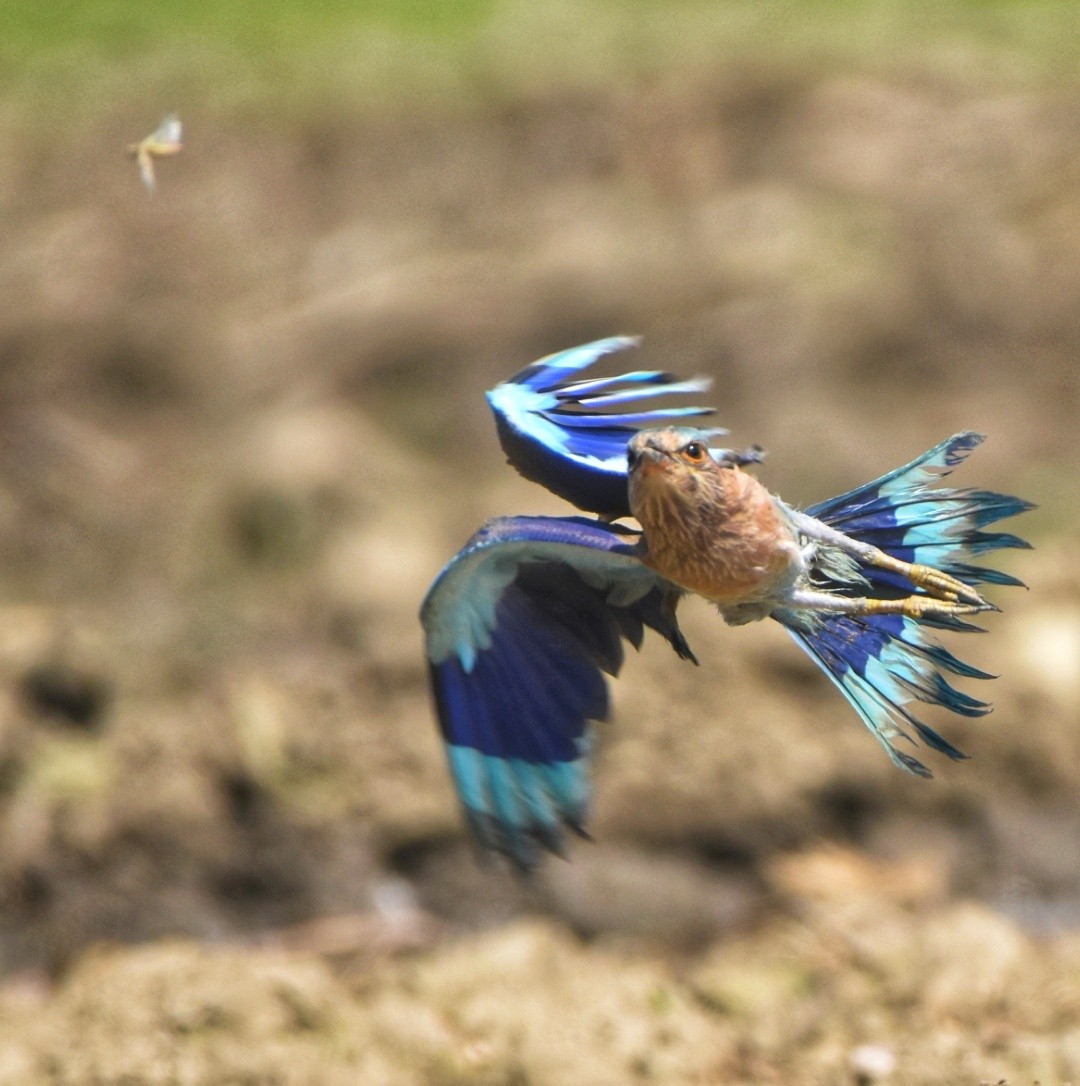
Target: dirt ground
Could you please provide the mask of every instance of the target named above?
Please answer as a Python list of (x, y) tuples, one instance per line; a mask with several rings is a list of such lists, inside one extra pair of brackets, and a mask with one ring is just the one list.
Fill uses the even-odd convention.
[[(535, 1086), (641, 1083), (1062, 1082), (1080, 1079), (1080, 560), (1075, 482), (1080, 464), (1080, 104), (1067, 90), (1018, 93), (975, 81), (765, 70), (494, 106), (485, 112), (228, 130), (191, 115), (185, 153), (160, 165), (158, 194), (149, 200), (122, 150), (138, 120), (111, 116), (73, 148), (16, 147), (0, 171), (0, 1071), (7, 1084), (322, 1083)], [(986, 720), (938, 722), (972, 760), (935, 763), (932, 783), (898, 773), (828, 683), (777, 628), (726, 629), (704, 605), (686, 607), (685, 629), (703, 664), (695, 670), (653, 644), (628, 664), (597, 754), (595, 838), (527, 882), (476, 866), (463, 835), (427, 702), (416, 608), (434, 573), (486, 516), (563, 508), (503, 465), (481, 391), (545, 352), (620, 331), (646, 334), (637, 364), (712, 375), (724, 425), (771, 451), (760, 475), (790, 502), (808, 503), (882, 473), (963, 427), (990, 434), (956, 482), (1021, 494), (1041, 504), (1014, 527), (1037, 545), (1002, 560), (1031, 590), (997, 590), (988, 635), (949, 647), (1001, 677), (985, 687), (997, 710)]]

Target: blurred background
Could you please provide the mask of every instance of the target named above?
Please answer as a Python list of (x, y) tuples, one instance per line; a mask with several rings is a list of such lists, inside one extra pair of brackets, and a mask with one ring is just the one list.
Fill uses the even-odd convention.
[[(1080, 1076), (1080, 523), (1075, 483), (1080, 462), (1080, 10), (1069, 1), (775, 3), (272, 0), (260, 5), (82, 0), (0, 9), (0, 1082), (530, 1084), (1065, 1081)], [(726, 628), (703, 602), (683, 609), (700, 670), (653, 644), (628, 663), (596, 755), (594, 837), (528, 882), (477, 867), (465, 840), (428, 704), (416, 609), (434, 573), (487, 516), (566, 510), (505, 466), (481, 392), (543, 353), (624, 331), (646, 337), (631, 364), (708, 375), (733, 444), (765, 444), (764, 482), (790, 502), (805, 505), (880, 475), (964, 427), (990, 436), (955, 479), (1039, 502), (1013, 529), (1037, 546), (1001, 559), (1031, 590), (997, 590), (988, 634), (949, 647), (1001, 678), (974, 691), (997, 705), (986, 720), (929, 719), (973, 758), (957, 765), (931, 757), (932, 783), (898, 773), (834, 689), (777, 627)], [(158, 191), (149, 196), (126, 149), (175, 110), (185, 124), (183, 154), (157, 162)]]

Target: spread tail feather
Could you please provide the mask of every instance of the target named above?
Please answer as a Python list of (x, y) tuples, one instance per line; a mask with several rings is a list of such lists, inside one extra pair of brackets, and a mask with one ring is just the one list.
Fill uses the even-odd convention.
[[(948, 475), (984, 440), (981, 435), (968, 431), (951, 437), (918, 458), (876, 480), (807, 509), (805, 513), (852, 538), (875, 547), (902, 562), (932, 566), (970, 586), (989, 584), (1022, 586), (1022, 582), (1008, 573), (970, 563), (969, 559), (998, 550), (1031, 547), (1027, 542), (1010, 533), (983, 531), (990, 525), (1034, 507), (1022, 499), (983, 490), (931, 486)], [(866, 567), (859, 571), (878, 591), (910, 593), (912, 587), (904, 577), (890, 571)]]
[(968, 757), (911, 712), (912, 702), (939, 705), (961, 716), (976, 717), (987, 714), (992, 706), (956, 689), (944, 676), (945, 670), (959, 676), (988, 679), (991, 675), (961, 661), (932, 639), (916, 620), (896, 615), (853, 616), (782, 610), (772, 614), (832, 680), (897, 765), (922, 777), (933, 775), (922, 762), (896, 745), (897, 740), (915, 743), (916, 738), (956, 761)]
[[(980, 629), (954, 616), (850, 615), (782, 609), (772, 614), (838, 687), (896, 764), (923, 777), (932, 774), (918, 759), (896, 745), (897, 741), (919, 741), (954, 759), (967, 757), (912, 712), (913, 702), (937, 705), (961, 716), (976, 717), (988, 714), (992, 706), (954, 688), (944, 674), (983, 679), (994, 677), (958, 659), (931, 636), (929, 627), (962, 632)], [(1027, 501), (989, 491), (936, 486), (982, 442), (982, 436), (970, 431), (955, 435), (906, 465), (860, 487), (806, 509), (807, 515), (906, 564), (935, 567), (971, 587), (980, 584), (1022, 585), (1010, 574), (970, 563), (971, 558), (1007, 548), (1026, 548), (1030, 545), (1012, 533), (984, 531), (990, 524), (1033, 508)], [(901, 573), (859, 561), (857, 586), (839, 571), (818, 567), (823, 587), (842, 596), (856, 591), (887, 599), (922, 591)]]

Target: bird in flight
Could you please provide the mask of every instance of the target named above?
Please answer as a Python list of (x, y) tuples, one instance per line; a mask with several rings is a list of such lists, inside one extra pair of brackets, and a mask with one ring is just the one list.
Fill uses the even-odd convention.
[[(561, 352), (533, 364), (488, 393), (502, 446), (512, 467), (596, 517), (502, 517), (486, 523), (438, 575), (420, 608), (434, 702), (455, 785), (472, 835), (483, 849), (506, 856), (521, 871), (536, 866), (544, 849), (564, 855), (566, 828), (587, 837), (591, 724), (610, 715), (605, 674), (618, 675), (626, 641), (639, 648), (647, 627), (665, 638), (679, 657), (697, 663), (677, 623), (676, 606), (688, 593), (705, 597), (731, 626), (769, 618), (783, 626), (838, 688), (895, 764), (922, 777), (932, 774), (907, 748), (919, 741), (954, 760), (966, 756), (915, 714), (920, 701), (972, 718), (990, 712), (991, 705), (957, 689), (947, 677), (992, 678), (950, 653), (931, 631), (977, 631), (970, 617), (999, 609), (982, 596), (979, 586), (1023, 584), (1011, 575), (970, 561), (1001, 548), (1027, 548), (1022, 538), (985, 528), (1032, 507), (1027, 501), (987, 491), (938, 486), (984, 438), (970, 431), (956, 434), (904, 466), (860, 487), (800, 511), (778, 499), (744, 468), (764, 455), (757, 446), (742, 451), (712, 447), (724, 430), (685, 425), (713, 413), (705, 407), (637, 407), (648, 397), (704, 392), (707, 380), (684, 381), (662, 371), (636, 371), (614, 378), (584, 379), (577, 376), (604, 355), (636, 345), (634, 338), (616, 337)], [(633, 516), (640, 529), (617, 523)]]
[(157, 156), (174, 155), (183, 149), (182, 136), (182, 125), (177, 115), (171, 114), (164, 118), (160, 125), (150, 134), (140, 141), (129, 145), (128, 151), (137, 161), (142, 179), (147, 189), (151, 194), (155, 191), (156, 183), (153, 158)]

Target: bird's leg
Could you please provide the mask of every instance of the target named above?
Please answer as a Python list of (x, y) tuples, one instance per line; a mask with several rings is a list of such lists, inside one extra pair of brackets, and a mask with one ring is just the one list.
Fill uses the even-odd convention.
[(948, 574), (934, 567), (923, 564), (903, 562), (876, 548), (869, 547), (870, 554), (863, 560), (875, 567), (897, 573), (916, 586), (941, 599), (955, 601), (961, 600), (975, 605), (980, 609), (991, 609), (983, 597), (974, 589)]
[(953, 600), (945, 600), (926, 595), (915, 595), (894, 599), (881, 599), (869, 597), (846, 597), (805, 588), (793, 588), (784, 601), (784, 606), (796, 609), (837, 613), (855, 616), (896, 614), (915, 619), (965, 616), (996, 609), (993, 605), (985, 602), (978, 604)]
[[(928, 565), (904, 562), (871, 545), (856, 540), (812, 517), (793, 510), (793, 520), (799, 532), (808, 538), (840, 549), (865, 565), (889, 571), (903, 577), (916, 587), (922, 589), (932, 597), (949, 602), (963, 602), (971, 605), (977, 610), (993, 609), (977, 591), (943, 571)], [(891, 603), (896, 601), (878, 601)]]

